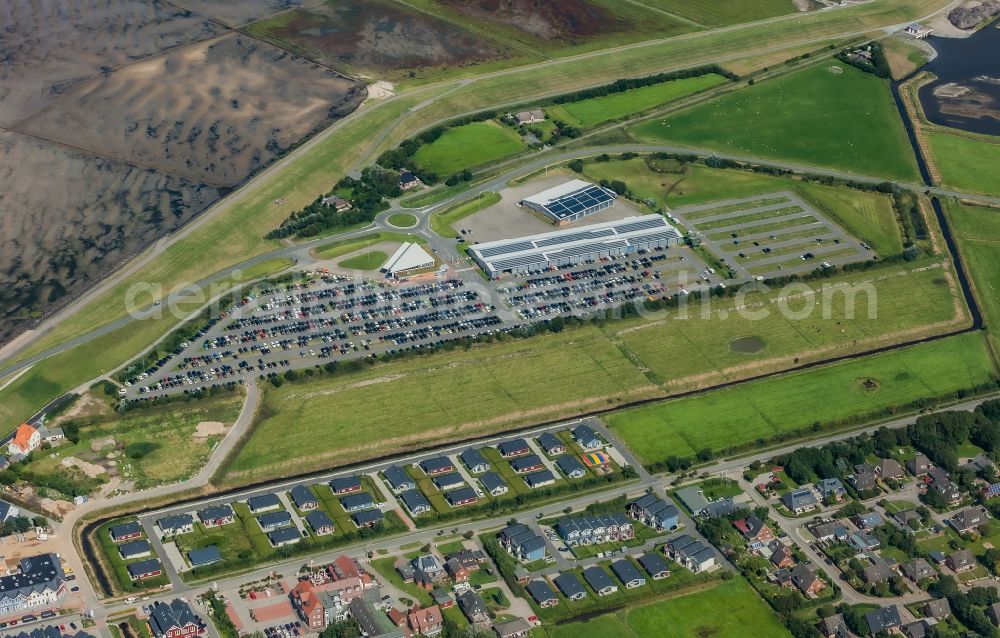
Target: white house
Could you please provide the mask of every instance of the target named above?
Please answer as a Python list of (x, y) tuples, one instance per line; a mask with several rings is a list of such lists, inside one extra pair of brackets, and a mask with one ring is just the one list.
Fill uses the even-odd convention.
[(23, 456), (38, 448), (41, 443), (41, 436), (38, 430), (34, 427), (26, 423), (22, 423), (17, 429), (13, 438), (8, 445), (8, 453), (13, 456)]

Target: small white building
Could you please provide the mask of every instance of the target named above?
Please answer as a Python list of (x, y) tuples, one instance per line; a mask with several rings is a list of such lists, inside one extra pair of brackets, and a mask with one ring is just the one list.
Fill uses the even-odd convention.
[(381, 266), (380, 270), (390, 276), (396, 276), (418, 270), (433, 267), (436, 260), (417, 243), (407, 242), (402, 244), (390, 258)]
[(931, 34), (933, 30), (919, 23), (913, 23), (904, 28), (904, 33), (917, 39), (921, 39), (925, 38)]

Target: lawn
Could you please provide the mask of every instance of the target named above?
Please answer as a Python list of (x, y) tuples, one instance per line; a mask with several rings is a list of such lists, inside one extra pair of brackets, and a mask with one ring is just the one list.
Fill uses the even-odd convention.
[(492, 121), (481, 121), (448, 129), (435, 141), (419, 148), (413, 157), (413, 161), (421, 168), (436, 173), (441, 176), (447, 176), (508, 157), (526, 149), (519, 136), (515, 130)]
[[(886, 81), (843, 64), (824, 62), (799, 71), (768, 80), (667, 117), (638, 124), (629, 130), (636, 138), (653, 142), (667, 142), (836, 169), (847, 172), (895, 179), (916, 180), (918, 176), (916, 163)], [(830, 67), (840, 69), (840, 73), (831, 73)]]
[(479, 195), (474, 199), (463, 202), (440, 212), (436, 212), (430, 216), (430, 227), (436, 233), (444, 237), (459, 236), (459, 230), (453, 226), (463, 219), (476, 213), (500, 201), (501, 197), (497, 192), (488, 192)]
[(375, 250), (377, 251), (368, 251), (342, 261), (338, 262), (338, 266), (342, 268), (369, 271), (378, 269), (388, 259), (388, 255), (384, 252)]
[(846, 361), (613, 414), (608, 419), (610, 427), (645, 464), (661, 461), (671, 455), (688, 456), (706, 448), (717, 451), (753, 443), (762, 443), (775, 435), (808, 428), (815, 424), (833, 423), (876, 413), (920, 399), (937, 397), (990, 381), (996, 374), (981, 334), (971, 333), (855, 360)]
[(314, 250), (317, 256), (324, 259), (331, 259), (363, 249), (385, 241), (401, 242), (414, 242), (422, 245), (427, 241), (418, 235), (388, 232), (376, 232), (354, 238), (336, 241), (321, 245)]
[(657, 106), (701, 91), (726, 82), (725, 77), (715, 74), (707, 74), (701, 76), (670, 81), (599, 97), (545, 107), (548, 119), (561, 120), (580, 129), (645, 111)]
[(970, 275), (975, 293), (981, 307), (988, 332), (995, 351), (1000, 351), (996, 330), (1000, 325), (1000, 214), (995, 210), (981, 207), (967, 206), (949, 201), (944, 203), (946, 213), (953, 229), (962, 257)]
[(351, 462), (462, 437), (480, 435), (524, 423), (550, 419), (656, 394), (658, 390), (595, 328), (588, 327), (577, 330), (395, 362), (360, 372), (293, 383), (264, 390), (262, 415), (248, 439), (228, 467), (227, 479), (240, 481)]
[(409, 213), (396, 213), (388, 216), (388, 221), (391, 225), (402, 228), (409, 228), (417, 224), (417, 217)]
[[(117, 519), (101, 525), (96, 531), (94, 538), (101, 551), (105, 566), (110, 569), (113, 580), (112, 585), (118, 591), (128, 593), (142, 591), (159, 587), (169, 583), (167, 576), (163, 574), (133, 582), (127, 570), (127, 565), (157, 557), (155, 552), (148, 556), (126, 560), (122, 558), (118, 548), (125, 543), (116, 543), (110, 538), (109, 529), (115, 525), (131, 522), (136, 519)], [(145, 531), (141, 533), (139, 539), (146, 539)]]
[(714, 2), (703, 0), (646, 0), (645, 4), (670, 12), (709, 27), (724, 26), (770, 18), (796, 12), (795, 4), (790, 0), (749, 0)]
[(912, 40), (899, 36), (881, 39), (881, 45), (892, 72), (893, 78), (898, 80), (908, 75), (928, 62), (928, 56), (924, 49)]
[(941, 176), (941, 182), (945, 185), (959, 190), (996, 195), (1000, 195), (1000, 179), (997, 174), (1000, 163), (1000, 143), (992, 143), (956, 134), (947, 133), (943, 128), (936, 127), (924, 132), (935, 164)]

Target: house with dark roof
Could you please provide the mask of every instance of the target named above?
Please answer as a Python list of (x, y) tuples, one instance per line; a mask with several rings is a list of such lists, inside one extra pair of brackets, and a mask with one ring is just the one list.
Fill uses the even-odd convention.
[(330, 480), (329, 484), (335, 495), (341, 495), (353, 493), (361, 491), (362, 487), (361, 480), (357, 475), (349, 475), (351, 476), (337, 477)]
[(571, 572), (564, 572), (554, 578), (553, 582), (563, 596), (574, 601), (581, 600), (587, 596), (587, 592), (575, 574)]
[(408, 628), (398, 626), (393, 623), (388, 615), (375, 607), (374, 604), (362, 597), (352, 599), (348, 606), (351, 616), (355, 619), (366, 636), (382, 638), (402, 638), (409, 635)]
[(926, 602), (923, 608), (923, 612), (925, 617), (933, 618), (937, 620), (941, 620), (951, 615), (950, 605), (948, 599), (944, 598), (940, 598)]
[(863, 567), (861, 575), (862, 580), (867, 584), (876, 584), (888, 581), (893, 576), (893, 571), (891, 567), (882, 557), (875, 554), (869, 554), (867, 560), (868, 564)]
[(711, 518), (716, 518), (727, 516), (736, 510), (736, 506), (732, 497), (727, 497), (710, 502), (705, 498), (703, 490), (696, 485), (692, 485), (676, 491), (677, 498), (696, 516)]
[(292, 521), (291, 514), (285, 511), (265, 513), (255, 518), (262, 531), (266, 532), (290, 525)]
[(335, 529), (334, 523), (326, 513), (318, 509), (308, 513), (304, 518), (312, 530), (314, 535), (319, 536), (327, 535), (333, 533)]
[(591, 450), (603, 447), (604, 443), (591, 427), (583, 423), (572, 429), (571, 433), (574, 440), (585, 450)]
[(276, 494), (271, 493), (255, 496), (248, 498), (246, 502), (251, 512), (255, 514), (268, 511), (275, 510), (281, 508), (281, 504), (280, 500)]
[(368, 492), (362, 492), (341, 497), (339, 501), (345, 512), (350, 513), (362, 511), (374, 507), (374, 502), (371, 496)]
[(622, 558), (611, 563), (611, 570), (627, 589), (632, 589), (646, 585), (646, 580), (632, 562), (626, 558)]
[(197, 514), (199, 521), (207, 528), (217, 527), (233, 523), (235, 519), (234, 511), (228, 503), (216, 506), (210, 506), (198, 511)]
[(142, 529), (140, 524), (136, 521), (129, 521), (131, 522), (115, 525), (109, 528), (109, 535), (112, 540), (117, 543), (140, 538), (142, 534)]
[(474, 448), (467, 448), (458, 456), (471, 473), (478, 474), (489, 471), (492, 467), (479, 450)]
[(894, 630), (899, 628), (902, 624), (899, 611), (895, 605), (890, 606), (870, 611), (865, 617), (870, 633), (874, 635), (884, 631), (890, 633)]
[(638, 558), (639, 563), (650, 577), (654, 580), (661, 580), (669, 577), (670, 573), (668, 565), (666, 561), (662, 556), (655, 552), (647, 552)]
[(915, 583), (927, 579), (937, 577), (937, 573), (924, 558), (916, 558), (901, 564), (901, 570), (903, 575)]
[(870, 512), (856, 516), (851, 520), (861, 529), (867, 531), (884, 524), (884, 520), (879, 512)]
[(789, 568), (795, 564), (795, 558), (790, 549), (778, 542), (778, 546), (773, 550), (769, 559), (772, 564), (779, 568)]
[(189, 533), (193, 530), (194, 520), (190, 514), (184, 513), (165, 517), (156, 521), (156, 525), (164, 535), (173, 535)]
[(560, 455), (566, 453), (566, 444), (557, 436), (550, 432), (544, 432), (536, 439), (539, 445), (546, 454), (550, 456)]
[(418, 490), (407, 490), (400, 494), (400, 499), (411, 513), (416, 516), (432, 511), (433, 508), (427, 498)]
[(874, 472), (868, 472), (866, 471), (853, 474), (848, 476), (848, 479), (854, 488), (860, 492), (864, 492), (877, 489), (877, 481)]
[(476, 591), (469, 589), (458, 595), (456, 601), (460, 609), (471, 625), (485, 625), (489, 623), (490, 619), (489, 611), (484, 601)]
[(216, 545), (211, 545), (206, 547), (197, 549), (193, 549), (188, 552), (188, 559), (192, 568), (203, 567), (222, 561), (222, 556)]
[(883, 479), (898, 479), (904, 477), (904, 471), (902, 466), (897, 460), (890, 458), (885, 459), (880, 459), (876, 464), (876, 473)]
[(531, 473), (523, 475), (523, 479), (528, 487), (534, 489), (554, 484), (556, 482), (556, 478), (549, 469)]
[(815, 596), (826, 587), (825, 583), (820, 579), (807, 567), (803, 564), (799, 564), (791, 569), (792, 582), (804, 594), (808, 596)]
[(683, 534), (668, 541), (664, 547), (665, 553), (675, 561), (684, 566), (692, 572), (697, 573), (704, 571), (715, 565), (715, 555), (711, 548), (687, 534)]
[(65, 577), (58, 557), (54, 554), (48, 553), (22, 558), (18, 563), (19, 571), (0, 577), (0, 616), (16, 613), (28, 609), (35, 609), (56, 604), (66, 592)]
[(921, 453), (917, 453), (915, 457), (905, 462), (906, 469), (915, 476), (919, 476), (925, 474), (930, 470), (932, 466), (928, 457)]
[(154, 638), (188, 638), (200, 634), (204, 629), (204, 622), (195, 614), (187, 603), (175, 597), (170, 603), (156, 602), (151, 607), (149, 615), (149, 626)]
[(148, 556), (152, 554), (152, 549), (148, 540), (143, 539), (128, 542), (119, 546), (119, 552), (122, 558), (126, 560)]
[(842, 614), (835, 614), (822, 619), (817, 626), (821, 634), (826, 638), (851, 638), (853, 635), (848, 628)]
[(533, 627), (528, 621), (523, 618), (518, 617), (506, 622), (494, 624), (494, 630), (499, 638), (526, 638)]
[(310, 489), (303, 485), (296, 485), (289, 493), (293, 502), (298, 509), (303, 511), (307, 511), (315, 509), (319, 507), (319, 502)]
[(497, 445), (497, 449), (504, 458), (509, 459), (529, 454), (531, 451), (529, 445), (524, 439), (519, 438), (502, 442)]
[(274, 548), (297, 543), (301, 540), (301, 536), (297, 528), (293, 527), (287, 527), (268, 532), (267, 536), (270, 543)]
[(465, 487), (453, 490), (444, 493), (444, 497), (451, 507), (458, 507), (476, 503), (478, 499), (476, 492), (471, 487)]
[(826, 478), (821, 480), (815, 485), (825, 501), (830, 504), (838, 502), (846, 495), (846, 489), (839, 478)]
[(513, 459), (510, 463), (512, 469), (519, 474), (524, 474), (541, 470), (545, 467), (540, 457), (535, 454), (529, 454)]
[(439, 491), (444, 491), (465, 486), (464, 478), (458, 472), (454, 472), (450, 473), (437, 475), (432, 478), (432, 482)]
[(611, 579), (609, 575), (598, 565), (593, 565), (583, 570), (583, 574), (584, 578), (590, 587), (600, 596), (606, 596), (617, 592), (618, 588)]
[(451, 472), (455, 470), (453, 462), (447, 456), (440, 456), (420, 461), (420, 468), (429, 476)]
[(131, 580), (134, 581), (159, 576), (162, 572), (162, 568), (158, 559), (153, 558), (128, 564), (126, 568)]
[(381, 523), (384, 517), (382, 511), (374, 508), (370, 510), (362, 511), (352, 514), (351, 519), (358, 528), (368, 528), (373, 527)]
[(575, 457), (568, 455), (563, 455), (556, 458), (555, 463), (561, 472), (570, 479), (576, 479), (583, 478), (587, 473), (586, 469), (580, 461)]
[(520, 523), (515, 523), (506, 527), (499, 532), (497, 537), (503, 547), (513, 556), (524, 562), (531, 562), (545, 558), (547, 546), (544, 539), (525, 525)]
[(679, 511), (677, 507), (665, 501), (654, 494), (649, 493), (629, 503), (627, 509), (629, 515), (655, 530), (669, 530), (677, 527), (679, 523)]
[(781, 496), (781, 503), (790, 511), (794, 514), (799, 514), (816, 509), (818, 506), (818, 502), (812, 490), (807, 488), (792, 490), (787, 492)]
[(575, 516), (561, 518), (556, 525), (556, 530), (562, 540), (570, 547), (626, 541), (634, 538), (635, 534), (634, 527), (631, 521), (622, 514), (599, 514), (597, 515)]
[(774, 534), (764, 522), (755, 515), (751, 515), (745, 519), (738, 520), (733, 523), (736, 529), (740, 532), (747, 544), (748, 549), (755, 551), (760, 549), (768, 542), (775, 538)]
[(962, 573), (974, 569), (977, 565), (975, 557), (968, 549), (960, 549), (948, 555), (946, 561), (947, 566), (956, 573)]
[(397, 465), (391, 465), (383, 471), (383, 475), (386, 481), (393, 490), (398, 493), (415, 489), (416, 487), (415, 481), (410, 476), (403, 468)]
[(538, 605), (543, 608), (549, 607), (557, 605), (559, 601), (557, 596), (548, 583), (543, 580), (531, 580), (525, 587), (526, 590)]
[(479, 477), (479, 481), (484, 490), (492, 496), (499, 496), (507, 493), (509, 488), (505, 481), (495, 472), (488, 472)]
[(984, 525), (989, 515), (984, 507), (981, 506), (973, 508), (968, 508), (954, 514), (946, 521), (954, 530), (960, 534), (969, 533), (977, 533), (982, 525)]

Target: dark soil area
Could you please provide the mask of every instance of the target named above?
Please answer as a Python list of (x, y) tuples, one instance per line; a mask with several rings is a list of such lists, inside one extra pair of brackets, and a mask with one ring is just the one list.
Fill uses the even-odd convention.
[(441, 4), (446, 5), (468, 16), (499, 23), (523, 31), (540, 39), (549, 40), (573, 41), (629, 28), (629, 24), (618, 19), (611, 11), (585, 0), (440, 0)]

